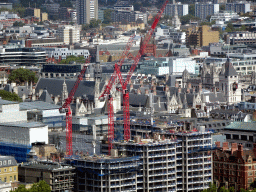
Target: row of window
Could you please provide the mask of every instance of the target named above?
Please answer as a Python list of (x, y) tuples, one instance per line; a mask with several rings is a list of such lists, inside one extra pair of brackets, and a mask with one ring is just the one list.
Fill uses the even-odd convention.
[[(17, 177), (15, 174), (14, 176), (10, 176), (9, 179), (10, 182), (15, 181), (17, 181)], [(0, 177), (0, 181), (7, 182), (7, 177), (4, 177), (2, 181), (2, 177)]]
[(9, 166), (10, 164), (11, 166), (12, 160), (7, 160), (9, 161), (5, 160), (4, 161), (0, 161), (0, 166), (5, 165), (7, 165), (7, 162)]
[[(12, 171), (16, 171), (17, 170), (15, 166), (12, 170), (12, 167), (10, 167), (9, 169), (10, 173)], [(6, 169), (5, 167), (4, 172), (7, 172), (7, 168)], [(0, 168), (0, 172), (1, 174), (1, 170)]]

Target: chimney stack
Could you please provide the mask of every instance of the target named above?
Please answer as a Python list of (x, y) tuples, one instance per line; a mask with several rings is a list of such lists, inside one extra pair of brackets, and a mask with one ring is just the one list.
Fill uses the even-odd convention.
[(222, 147), (220, 145), (220, 141), (216, 141), (215, 144), (217, 148), (218, 148)]
[(188, 82), (188, 89), (191, 89), (192, 88), (191, 83), (192, 82)]
[(222, 146), (223, 151), (225, 151), (229, 149), (228, 143), (229, 144), (228, 142), (223, 142), (223, 148)]
[(237, 143), (232, 143), (231, 146), (231, 154), (233, 154), (236, 150), (237, 152), (238, 148)]
[(238, 150), (237, 153), (238, 157), (241, 157), (239, 158), (243, 157), (244, 154), (243, 149), (243, 145), (239, 144), (238, 146)]

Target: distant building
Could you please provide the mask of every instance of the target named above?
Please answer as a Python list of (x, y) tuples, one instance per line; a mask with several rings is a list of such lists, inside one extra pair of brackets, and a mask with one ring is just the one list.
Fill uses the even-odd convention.
[(215, 13), (219, 12), (219, 4), (213, 4), (211, 2), (209, 3), (203, 4), (199, 3), (196, 3), (195, 6), (195, 16), (200, 18), (202, 19), (206, 19), (206, 17), (210, 15), (214, 15)]
[(224, 39), (226, 43), (231, 45), (244, 44), (255, 44), (256, 42), (256, 34), (253, 32), (243, 31), (240, 31), (236, 32), (230, 32), (224, 35)]
[(114, 6), (114, 10), (121, 11), (134, 11), (134, 6), (133, 5), (128, 3), (128, 1), (121, 1), (117, 2)]
[(28, 16), (32, 16), (36, 17), (40, 19), (41, 18), (40, 9), (32, 8), (26, 8), (25, 13), (25, 17)]
[(111, 13), (111, 18), (112, 22), (118, 22), (127, 24), (129, 23), (138, 21), (139, 18), (142, 22), (147, 23), (147, 15), (146, 13), (142, 13), (138, 11), (119, 11), (117, 10)]
[(58, 3), (52, 3), (50, 4), (43, 4), (42, 7), (46, 9), (48, 11), (49, 17), (50, 19), (55, 18), (55, 19), (59, 17), (59, 12), (60, 4)]
[(211, 16), (210, 21), (210, 22), (214, 21), (218, 22), (219, 21), (227, 22), (231, 20), (232, 19), (238, 18), (240, 17), (237, 13), (229, 11), (227, 11), (220, 13), (221, 12), (215, 13), (215, 14)]
[(89, 24), (92, 19), (94, 19), (98, 20), (98, 0), (78, 0), (76, 1), (77, 15), (77, 22), (79, 25), (84, 24)]
[[(18, 168), (17, 161), (13, 158), (15, 157), (9, 156), (0, 156), (0, 181), (2, 181), (6, 183), (17, 182), (18, 180)], [(1, 186), (0, 189), (1, 191)]]
[(29, 163), (25, 163), (20, 165), (19, 168), (19, 180), (20, 182), (29, 183), (35, 183), (41, 181), (39, 180), (44, 180), (49, 186), (50, 184), (51, 190), (52, 192), (67, 191), (73, 191), (74, 185), (74, 168), (70, 166), (66, 165), (61, 165), (57, 163), (43, 162), (33, 162)]
[(61, 27), (60, 27), (59, 31), (60, 35), (60, 38), (63, 40), (64, 44), (68, 44), (67, 45), (76, 43), (80, 42), (80, 27), (78, 26), (65, 25)]
[(41, 14), (41, 21), (45, 21), (48, 20), (48, 13), (44, 13), (46, 12), (42, 13)]
[(5, 64), (14, 65), (28, 65), (26, 66), (34, 65), (38, 65), (45, 64), (46, 62), (46, 55), (44, 51), (40, 51), (32, 48), (1, 48), (0, 51), (0, 62)]
[(251, 10), (251, 6), (250, 2), (240, 1), (242, 2), (228, 3), (225, 5), (225, 9), (228, 11), (232, 11), (238, 13), (245, 13), (253, 11)]
[(193, 28), (189, 28), (186, 32), (186, 44), (189, 46), (199, 46), (197, 47), (207, 46), (211, 43), (215, 43), (219, 42), (219, 31), (212, 31), (210, 27), (205, 25), (203, 26)]
[(49, 58), (50, 58), (54, 57), (56, 60), (61, 59), (66, 59), (67, 56), (72, 56), (70, 55), (77, 56), (83, 56), (84, 58), (88, 58), (90, 54), (88, 50), (86, 49), (76, 49), (60, 48), (42, 48), (44, 47), (40, 48), (41, 50), (46, 51), (46, 53), (48, 57)]
[(175, 4), (167, 4), (165, 10), (164, 9), (164, 14), (169, 16), (172, 17), (175, 15), (175, 5), (177, 8), (178, 16), (183, 16), (188, 14), (188, 4), (175, 3), (177, 4), (173, 5)]
[(100, 9), (98, 11), (98, 19), (101, 20), (102, 23), (104, 20), (104, 10)]
[(0, 3), (0, 8), (5, 8), (11, 10), (12, 10), (13, 6), (12, 5), (14, 4), (10, 3)]

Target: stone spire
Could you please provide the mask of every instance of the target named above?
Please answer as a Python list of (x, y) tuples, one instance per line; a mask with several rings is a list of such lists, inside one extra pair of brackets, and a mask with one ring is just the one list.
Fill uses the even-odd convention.
[(178, 16), (177, 3), (176, 5), (175, 0), (173, 0), (173, 4), (175, 8), (174, 15), (174, 16), (172, 20), (172, 25), (176, 28), (174, 29), (180, 30), (181, 23), (179, 17)]
[(67, 86), (65, 82), (65, 77), (64, 79), (63, 85), (62, 98), (62, 104), (64, 104), (66, 98), (67, 100), (68, 97), (68, 93)]

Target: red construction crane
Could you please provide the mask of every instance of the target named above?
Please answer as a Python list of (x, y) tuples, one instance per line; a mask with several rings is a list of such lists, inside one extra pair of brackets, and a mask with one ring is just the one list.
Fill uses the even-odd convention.
[(125, 59), (129, 52), (129, 51), (133, 44), (133, 39), (135, 36), (134, 34), (129, 40), (124, 51), (123, 52), (119, 60), (115, 65), (114, 73), (112, 74), (110, 79), (108, 82), (108, 83), (103, 92), (99, 98), (99, 99), (104, 98), (108, 99), (107, 100), (108, 118), (108, 150), (109, 154), (111, 153), (112, 145), (112, 143), (114, 139), (114, 115), (113, 102), (113, 98), (110, 92), (116, 82), (117, 77), (118, 73), (116, 72), (120, 71), (122, 65)]
[(134, 62), (130, 69), (126, 78), (125, 82), (124, 83), (121, 75), (120, 70), (117, 71), (120, 83), (122, 87), (123, 95), (123, 110), (124, 128), (124, 140), (128, 141), (129, 139), (130, 141), (130, 121), (129, 102), (129, 93), (127, 89), (127, 84), (128, 84), (133, 73), (136, 68), (138, 63), (146, 48), (158, 23), (166, 6), (168, 2), (168, 0), (166, 0), (162, 7), (156, 16), (152, 25), (149, 31), (143, 41), (140, 50), (134, 60)]
[[(69, 156), (73, 155), (72, 140), (72, 112), (70, 106), (71, 103), (78, 87), (86, 71), (87, 67), (88, 66), (84, 65), (79, 75), (78, 76), (76, 81), (72, 88), (72, 89), (69, 94), (67, 99), (66, 99), (64, 103), (60, 109), (61, 114), (62, 113), (66, 113), (66, 155)], [(86, 63), (89, 63), (90, 59), (90, 56), (86, 61)]]

